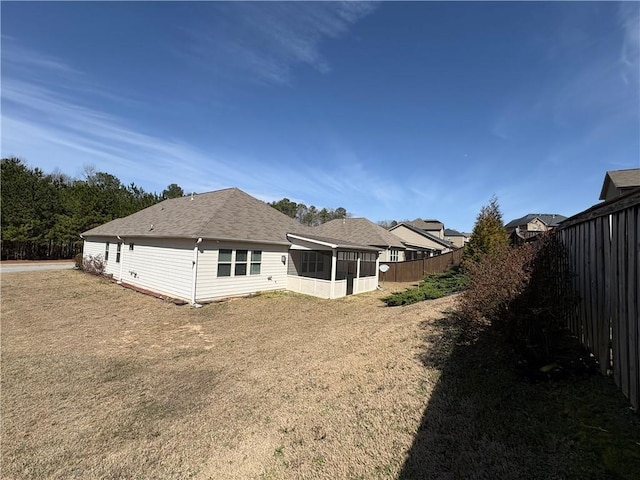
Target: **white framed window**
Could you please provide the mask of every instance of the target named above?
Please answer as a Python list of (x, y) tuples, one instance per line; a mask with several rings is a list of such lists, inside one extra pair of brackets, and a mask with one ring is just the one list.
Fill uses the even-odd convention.
[(259, 275), (261, 270), (261, 265), (262, 251), (258, 250), (255, 250), (251, 252), (251, 257), (250, 274), (253, 275)]
[(235, 276), (240, 276), (247, 275), (247, 268), (248, 250), (236, 250), (236, 255), (234, 273)]
[(232, 249), (219, 249), (218, 262), (217, 277), (224, 277), (231, 276), (232, 254)]
[(398, 262), (399, 260), (399, 250), (391, 249), (390, 252), (390, 261), (393, 262)]
[(219, 249), (218, 256), (217, 277), (241, 276), (252, 275), (259, 275), (261, 271), (262, 250), (258, 250), (236, 249), (238, 250), (228, 249)]
[(120, 242), (117, 243), (116, 259), (116, 263), (120, 263), (121, 251), (122, 247), (122, 243)]
[(106, 242), (105, 247), (105, 252), (104, 259), (105, 257), (105, 262), (108, 261), (109, 255), (109, 242)]

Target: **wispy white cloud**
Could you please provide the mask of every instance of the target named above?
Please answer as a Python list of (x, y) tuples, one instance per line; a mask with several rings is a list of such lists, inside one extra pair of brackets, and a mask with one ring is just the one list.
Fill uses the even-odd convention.
[(627, 84), (634, 81), (637, 82), (638, 76), (640, 72), (640, 5), (636, 2), (622, 2), (619, 7), (618, 16), (623, 34), (623, 38), (620, 57), (621, 70), (620, 74), (623, 81)]
[(233, 79), (261, 83), (282, 85), (291, 83), (293, 79), (293, 69), (300, 65), (306, 65), (323, 74), (331, 71), (330, 62), (321, 54), (322, 42), (345, 35), (351, 26), (376, 8), (376, 4), (367, 2), (241, 2), (230, 4), (217, 4), (217, 14), (197, 30), (189, 32), (192, 39), (191, 50), (199, 61), (206, 67), (232, 72)]
[[(98, 170), (113, 174), (126, 183), (134, 182), (148, 190), (159, 191), (170, 183), (178, 183), (187, 191), (203, 192), (235, 185), (266, 201), (287, 197), (310, 204), (335, 208), (341, 206), (353, 211), (365, 211), (373, 203), (397, 208), (397, 204), (404, 201), (405, 192), (397, 185), (365, 167), (363, 159), (344, 145), (336, 146), (329, 156), (337, 160), (330, 168), (310, 162), (294, 165), (248, 157), (239, 152), (221, 153), (193, 145), (175, 136), (167, 136), (157, 131), (146, 131), (123, 116), (108, 113), (93, 104), (91, 93), (83, 87), (90, 79), (62, 62), (42, 56), (21, 61), (19, 57), (12, 57), (13, 68), (3, 71), (2, 100), (3, 107), (2, 130), (2, 156), (19, 155), (47, 172), (58, 168), (71, 175), (80, 173), (85, 164), (94, 164)], [(49, 74), (52, 70), (68, 73), (64, 78), (54, 79)], [(356, 202), (345, 204), (346, 198), (355, 198)], [(49, 84), (43, 83), (42, 78), (49, 78)], [(26, 69), (31, 74), (22, 76)]]

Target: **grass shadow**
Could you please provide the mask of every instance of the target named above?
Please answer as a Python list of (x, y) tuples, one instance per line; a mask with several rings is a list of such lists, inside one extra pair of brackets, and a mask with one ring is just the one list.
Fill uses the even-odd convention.
[(640, 471), (640, 420), (609, 378), (601, 376), (577, 377), (546, 383), (526, 382), (516, 374), (512, 357), (491, 327), (480, 327), (450, 316), (436, 322), (443, 335), (433, 348), (433, 339), (428, 338), (421, 358), (425, 366), (441, 372), (398, 479), (512, 479), (615, 479), (637, 479)]

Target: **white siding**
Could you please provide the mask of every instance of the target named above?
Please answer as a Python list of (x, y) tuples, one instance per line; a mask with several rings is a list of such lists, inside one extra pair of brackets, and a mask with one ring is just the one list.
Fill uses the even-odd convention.
[[(100, 257), (105, 263), (105, 275), (112, 275), (116, 278), (118, 278), (120, 270), (120, 265), (116, 262), (117, 238), (99, 237), (84, 240), (83, 251), (83, 258), (94, 257)], [(106, 243), (109, 243), (109, 253), (108, 260), (105, 260)]]
[[(187, 239), (125, 239), (121, 249), (122, 276), (121, 280), (119, 271), (113, 275), (125, 283), (158, 293), (189, 301), (191, 294), (193, 249), (195, 245), (195, 240)], [(110, 253), (110, 261), (115, 259), (115, 251)], [(135, 245), (133, 250), (129, 250), (131, 242)], [(111, 246), (110, 250), (115, 248)]]
[[(198, 258), (198, 269), (196, 291), (196, 301), (205, 302), (222, 298), (251, 294), (257, 292), (287, 289), (287, 274), (288, 250), (287, 246), (260, 244), (219, 242), (206, 240), (201, 243)], [(244, 250), (252, 251), (261, 250), (262, 254), (260, 275), (251, 275), (249, 266), (251, 262), (250, 255), (248, 260), (247, 275), (234, 276), (233, 267), (230, 277), (218, 277), (217, 273), (219, 249)], [(284, 255), (285, 263), (281, 262)]]

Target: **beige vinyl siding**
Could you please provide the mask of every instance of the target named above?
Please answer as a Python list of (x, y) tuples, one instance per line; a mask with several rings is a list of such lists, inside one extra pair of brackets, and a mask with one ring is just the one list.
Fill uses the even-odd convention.
[(398, 226), (400, 227), (395, 228), (392, 233), (399, 237), (404, 241), (412, 245), (416, 245), (427, 248), (441, 251), (446, 249), (446, 247), (423, 236), (403, 226)]
[[(196, 302), (205, 302), (228, 297), (245, 295), (257, 292), (285, 289), (287, 285), (288, 246), (282, 245), (273, 245), (263, 244), (218, 242), (205, 239), (200, 246), (200, 251), (198, 257), (198, 269), (196, 291)], [(233, 267), (229, 277), (217, 277), (218, 255), (220, 249), (232, 249), (234, 258), (237, 250), (248, 250), (248, 260), (247, 275), (236, 276)], [(262, 251), (260, 274), (250, 274), (251, 252), (258, 250)], [(285, 263), (281, 262), (284, 255)]]
[[(191, 294), (193, 249), (195, 245), (195, 240), (189, 239), (151, 239), (131, 238), (124, 241), (121, 252), (122, 272), (122, 282), (165, 295), (190, 301)], [(116, 246), (112, 245), (110, 249), (110, 264), (117, 265), (114, 277), (119, 278), (120, 266), (115, 263)], [(135, 244), (132, 252), (129, 248), (131, 243)]]

